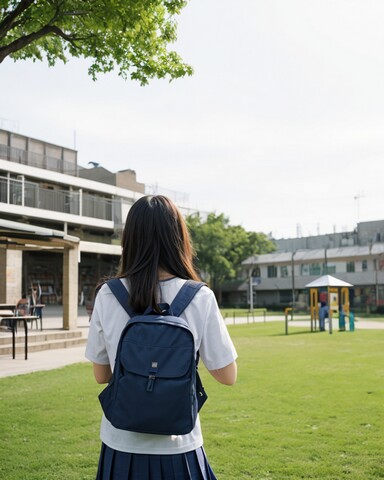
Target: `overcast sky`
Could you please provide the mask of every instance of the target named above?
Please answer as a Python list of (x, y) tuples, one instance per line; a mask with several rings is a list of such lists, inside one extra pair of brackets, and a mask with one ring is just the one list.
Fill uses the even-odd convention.
[(191, 0), (179, 18), (178, 42), (174, 47), (195, 70), (194, 76), (170, 82), (155, 80), (145, 87), (121, 79), (115, 74), (102, 75), (96, 83), (87, 74), (87, 63), (75, 59), (50, 69), (43, 63), (5, 61), (0, 66), (0, 127), (78, 150), (79, 164), (86, 167), (91, 160), (112, 171), (129, 168), (136, 171), (138, 181), (179, 192), (179, 200), (187, 199), (190, 207), (227, 214), (232, 224), (240, 224), (248, 230), (272, 233), (275, 238), (313, 235), (353, 229), (358, 221), (384, 220), (384, 1), (376, 0)]

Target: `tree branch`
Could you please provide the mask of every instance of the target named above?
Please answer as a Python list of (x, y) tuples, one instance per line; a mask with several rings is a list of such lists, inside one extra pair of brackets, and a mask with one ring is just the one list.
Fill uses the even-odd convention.
[(13, 26), (16, 18), (18, 17), (34, 3), (34, 0), (22, 0), (13, 11), (8, 14), (3, 20), (0, 24), (0, 38), (4, 38), (7, 33)]
[(54, 25), (47, 25), (38, 31), (24, 36), (14, 41), (8, 45), (0, 47), (0, 64), (9, 55), (18, 51), (24, 48), (44, 36), (52, 34), (56, 35), (71, 43), (75, 47), (77, 48), (75, 41), (83, 39), (84, 38), (69, 35), (64, 32), (58, 27)]

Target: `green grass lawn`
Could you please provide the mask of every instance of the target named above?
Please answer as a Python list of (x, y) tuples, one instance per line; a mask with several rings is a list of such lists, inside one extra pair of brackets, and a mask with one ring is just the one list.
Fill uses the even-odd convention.
[[(233, 388), (217, 384), (204, 369), (200, 368), (209, 399), (201, 413), (206, 452), (219, 480), (253, 479), (258, 480), (312, 479), (325, 480), (367, 480), (384, 478), (383, 438), (384, 432), (384, 331), (367, 331), (324, 333), (310, 333), (303, 329), (291, 327), (286, 337), (282, 321), (231, 326), (229, 328), (239, 353), (239, 374), (237, 383)], [(77, 480), (94, 478), (100, 445), (98, 435), (100, 412), (97, 395), (101, 387), (95, 384), (89, 364), (80, 364), (52, 371), (0, 379), (0, 478), (7, 480), (43, 480), (48, 479)]]

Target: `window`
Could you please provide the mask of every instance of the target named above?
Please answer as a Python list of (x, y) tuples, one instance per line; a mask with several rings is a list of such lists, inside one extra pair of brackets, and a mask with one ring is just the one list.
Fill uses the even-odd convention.
[(355, 262), (353, 261), (349, 261), (351, 262), (347, 262), (346, 267), (346, 271), (350, 273), (356, 272), (355, 271)]
[(280, 276), (283, 277), (288, 277), (288, 266), (281, 266), (280, 269)]
[(277, 267), (275, 265), (271, 265), (267, 267), (268, 274), (268, 278), (273, 278), (277, 277)]
[(367, 260), (362, 260), (362, 271), (364, 272), (368, 270)]
[(336, 264), (328, 263), (326, 266), (324, 263), (323, 268), (323, 274), (335, 274), (336, 272)]
[(309, 265), (309, 275), (317, 276), (321, 274), (321, 267), (319, 263), (314, 263)]
[(308, 276), (309, 274), (309, 265), (303, 264), (301, 266), (301, 275), (304, 276)]
[(256, 267), (252, 270), (251, 275), (253, 277), (258, 277), (262, 276), (260, 274), (260, 268), (258, 267)]

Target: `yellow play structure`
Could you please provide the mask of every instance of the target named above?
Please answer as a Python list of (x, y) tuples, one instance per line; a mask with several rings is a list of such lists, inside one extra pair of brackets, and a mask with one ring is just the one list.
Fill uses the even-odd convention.
[(349, 317), (349, 330), (354, 331), (354, 318), (353, 314), (350, 310), (349, 289), (354, 286), (329, 275), (325, 275), (306, 285), (310, 292), (310, 303), (311, 331), (316, 331), (316, 322), (319, 321), (319, 331), (325, 330), (325, 318), (329, 319), (329, 333), (332, 334), (332, 318), (339, 317), (339, 331), (345, 331), (345, 317)]

